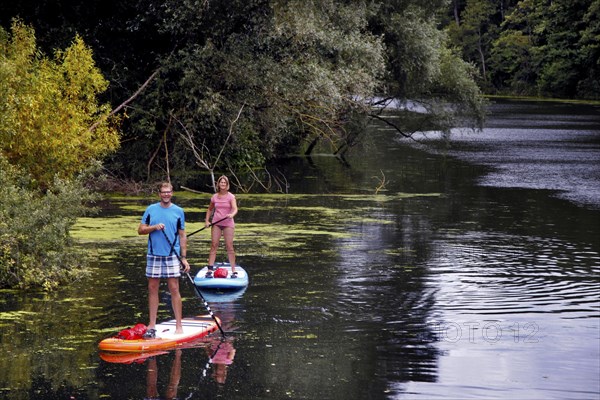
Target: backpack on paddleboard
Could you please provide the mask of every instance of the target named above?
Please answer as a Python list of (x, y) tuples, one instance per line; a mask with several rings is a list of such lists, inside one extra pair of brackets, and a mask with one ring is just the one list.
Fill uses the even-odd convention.
[(223, 268), (217, 268), (217, 270), (215, 271), (213, 276), (216, 278), (227, 278), (228, 274), (228, 273), (227, 269)]
[(132, 340), (141, 339), (147, 329), (146, 325), (139, 323), (132, 328), (124, 329), (117, 334), (117, 338), (125, 340)]

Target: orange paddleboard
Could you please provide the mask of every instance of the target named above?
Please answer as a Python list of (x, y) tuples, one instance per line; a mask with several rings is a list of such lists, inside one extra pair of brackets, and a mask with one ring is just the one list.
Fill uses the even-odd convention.
[(156, 325), (156, 338), (152, 339), (143, 339), (127, 340), (114, 337), (106, 338), (99, 343), (99, 350), (107, 352), (127, 352), (132, 353), (147, 352), (161, 350), (166, 350), (178, 347), (184, 344), (203, 337), (217, 330), (218, 326), (210, 315), (203, 315), (189, 318), (182, 318), (183, 334), (175, 334), (175, 319), (163, 322)]

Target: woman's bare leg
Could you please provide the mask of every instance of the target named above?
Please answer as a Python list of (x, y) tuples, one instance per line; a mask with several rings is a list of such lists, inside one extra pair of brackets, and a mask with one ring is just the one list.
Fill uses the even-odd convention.
[(222, 234), (222, 230), (217, 225), (213, 225), (211, 229), (211, 245), (209, 254), (208, 265), (213, 266), (216, 260), (216, 256), (219, 245), (220, 238)]
[(235, 229), (232, 227), (226, 227), (223, 231), (224, 240), (229, 262), (232, 269), (232, 273), (235, 272), (236, 260), (235, 252), (233, 243), (234, 237), (234, 233)]

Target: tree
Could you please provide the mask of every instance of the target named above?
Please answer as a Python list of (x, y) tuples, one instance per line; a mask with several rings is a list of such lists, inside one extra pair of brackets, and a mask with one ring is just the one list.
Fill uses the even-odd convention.
[(579, 48), (584, 72), (582, 79), (578, 82), (577, 91), (578, 95), (582, 97), (598, 100), (600, 99), (600, 0), (594, 0), (590, 5), (583, 17), (584, 27), (577, 48)]
[[(105, 90), (108, 84), (94, 64), (91, 51), (77, 35), (67, 50), (56, 52), (54, 60), (43, 57), (37, 50), (33, 29), (15, 19), (10, 35), (0, 27), (0, 95), (4, 100), (0, 106), (0, 151), (10, 163), (25, 169), (40, 188), (49, 186), (56, 175), (63, 178), (70, 178), (87, 167), (96, 159), (116, 150), (119, 144), (119, 136), (116, 126), (117, 119), (108, 117), (110, 106), (97, 104), (97, 95)], [(94, 129), (88, 129), (98, 120), (103, 121)]]
[[(172, 152), (182, 156), (180, 137), (193, 142), (196, 156), (200, 151), (204, 166), (236, 170), (262, 167), (265, 161), (302, 148), (309, 154), (318, 142), (327, 144), (332, 152), (340, 156), (360, 139), (362, 120), (382, 115), (372, 113), (370, 100), (378, 95), (423, 101), (431, 112), (432, 119), (451, 125), (449, 101), (466, 116), (468, 109), (477, 120), (483, 110), (477, 86), (455, 87), (473, 79), (472, 70), (464, 67), (456, 55), (446, 49), (444, 35), (436, 27), (438, 6), (444, 3), (409, 1), (381, 2), (300, 1), (290, 0), (249, 2), (239, 0), (215, 7), (211, 2), (165, 3), (160, 14), (152, 7), (153, 16), (159, 23), (159, 31), (171, 37), (179, 50), (168, 54), (161, 60), (161, 77), (153, 93), (138, 111), (132, 110), (130, 116), (143, 122), (144, 131), (136, 132), (137, 137), (153, 138), (157, 150), (167, 147)], [(448, 68), (456, 65), (453, 82), (441, 75), (442, 63)], [(243, 111), (232, 136), (228, 129), (242, 107)], [(215, 161), (226, 140), (227, 146), (216, 167)]]
[(541, 68), (538, 81), (538, 85), (540, 94), (570, 98), (576, 95), (578, 83), (586, 74), (584, 70), (584, 62), (581, 55), (581, 50), (578, 46), (581, 39), (581, 33), (587, 28), (583, 18), (590, 5), (591, 0), (552, 0), (544, 9), (543, 29), (545, 38), (539, 49), (539, 56), (541, 63)]
[(479, 68), (483, 83), (487, 85), (489, 72), (488, 69), (488, 56), (491, 43), (495, 38), (497, 34), (497, 26), (495, 22), (494, 17), (497, 12), (496, 2), (489, 0), (467, 0), (466, 6), (460, 16), (460, 25), (456, 24), (450, 25), (450, 32), (455, 43), (459, 43), (466, 60), (474, 62)]
[[(447, 131), (460, 120), (460, 123), (471, 122), (473, 127), (481, 126), (484, 116), (485, 103), (475, 82), (478, 73), (461, 58), (459, 54), (450, 47), (446, 33), (438, 28), (441, 3), (431, 2), (424, 3), (416, 1), (397, 0), (381, 2), (377, 13), (373, 18), (370, 25), (373, 32), (383, 36), (387, 63), (386, 69), (387, 73), (385, 83), (381, 89), (384, 103), (393, 98), (406, 103), (415, 103), (429, 112), (420, 116), (422, 120), (415, 129), (438, 129)], [(387, 123), (401, 131), (401, 128), (383, 117)], [(411, 132), (402, 131), (405, 136), (411, 136)], [(371, 113), (372, 117), (380, 118), (379, 114)]]
[[(477, 63), (491, 80), (492, 86), (484, 86), (485, 90), (556, 97), (567, 97), (597, 98), (599, 83), (597, 41), (598, 0), (527, 0), (513, 1), (505, 0), (493, 3), (497, 11), (485, 8), (493, 4), (488, 0), (468, 0), (466, 7), (459, 11), (461, 24), (451, 23), (447, 27), (453, 42), (461, 48), (466, 59)], [(455, 10), (460, 2), (454, 2)]]
[[(161, 10), (159, 30), (167, 33), (178, 46), (177, 52), (166, 54), (161, 60), (161, 73), (154, 90), (137, 109), (130, 109), (130, 117), (143, 123), (143, 131), (134, 127), (136, 137), (148, 139), (148, 145), (166, 141), (171, 152), (189, 164), (190, 157), (182, 153), (182, 135), (193, 140), (207, 165), (218, 168), (239, 170), (261, 167), (268, 160), (308, 144), (316, 138), (326, 139), (335, 151), (344, 141), (343, 121), (355, 110), (366, 106), (355, 99), (370, 97), (379, 83), (384, 66), (381, 41), (365, 29), (368, 10), (364, 4), (340, 4), (331, 0), (316, 2), (292, 1), (233, 1), (218, 7), (211, 7), (208, 1), (199, 8), (189, 8), (178, 3), (167, 3)], [(233, 135), (229, 134), (230, 122), (237, 119), (237, 114), (243, 105), (243, 113), (235, 126)], [(227, 145), (222, 155), (221, 150), (227, 140)], [(220, 153), (219, 165), (214, 165)]]
[(530, 94), (535, 94), (535, 87), (536, 73), (534, 67), (531, 42), (521, 31), (511, 30), (504, 30), (500, 35), (493, 43), (490, 59), (492, 82), (495, 88), (501, 90), (508, 87), (513, 93), (525, 95)]
[(77, 218), (90, 212), (85, 203), (94, 199), (93, 195), (83, 187), (84, 174), (77, 179), (63, 180), (58, 178), (49, 184), (44, 193), (31, 189), (31, 178), (26, 171), (11, 164), (0, 153), (0, 185), (3, 191), (0, 206), (0, 288), (29, 288), (51, 290), (86, 275), (88, 259), (83, 249), (75, 247), (69, 233), (70, 228), (75, 224)]
[(69, 232), (76, 219), (90, 211), (86, 204), (94, 198), (85, 187), (82, 172), (97, 165), (96, 159), (117, 148), (118, 136), (115, 125), (116, 119), (109, 117), (110, 106), (98, 104), (96, 97), (108, 84), (94, 65), (90, 51), (78, 36), (65, 51), (57, 51), (54, 60), (44, 58), (37, 49), (33, 29), (15, 19), (10, 34), (0, 27), (0, 96), (4, 99), (0, 106), (0, 186), (3, 190), (3, 200), (0, 207), (0, 287), (39, 288), (50, 290), (85, 274), (86, 257), (81, 250), (74, 247)]
[[(472, 85), (456, 86), (473, 80), (473, 69), (465, 66), (456, 52), (449, 51), (444, 33), (439, 30), (440, 10), (448, 4), (446, 0), (368, 0), (351, 1), (339, 0), (233, 0), (226, 2), (203, 0), (151, 0), (124, 2), (109, 0), (108, 12), (100, 11), (100, 0), (79, 1), (71, 0), (69, 9), (48, 9), (46, 3), (25, 0), (14, 3), (14, 10), (29, 11), (44, 32), (45, 43), (75, 30), (94, 46), (106, 74), (113, 78), (109, 92), (117, 105), (157, 70), (156, 78), (136, 100), (124, 108), (122, 147), (109, 161), (111, 168), (123, 177), (152, 180), (173, 174), (174, 179), (182, 182), (198, 175), (197, 158), (185, 139), (191, 136), (207, 165), (222, 170), (244, 170), (261, 168), (270, 160), (290, 153), (311, 152), (317, 144), (340, 156), (358, 142), (369, 118), (386, 118), (382, 113), (374, 113), (369, 100), (381, 97), (415, 100), (429, 110), (429, 127), (450, 127), (457, 118), (472, 117), (479, 122), (482, 113), (480, 92)], [(443, 68), (453, 68), (453, 82), (440, 74)], [(230, 136), (229, 127), (241, 108), (242, 112)]]

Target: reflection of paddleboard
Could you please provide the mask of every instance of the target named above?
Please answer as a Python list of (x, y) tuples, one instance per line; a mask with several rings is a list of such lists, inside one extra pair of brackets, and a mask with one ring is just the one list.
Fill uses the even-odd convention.
[(225, 290), (215, 289), (213, 290), (201, 289), (200, 292), (202, 296), (207, 302), (214, 303), (232, 302), (236, 300), (242, 296), (248, 287), (244, 287), (240, 289), (229, 289)]
[(114, 363), (129, 364), (134, 363), (141, 363), (145, 362), (149, 358), (160, 355), (169, 353), (166, 351), (150, 351), (152, 352), (138, 353), (124, 353), (100, 352), (99, 355), (102, 360), (107, 362)]
[(227, 270), (227, 278), (217, 278), (213, 277), (209, 278), (205, 277), (209, 267), (202, 268), (197, 274), (194, 279), (194, 284), (201, 289), (209, 289), (234, 290), (243, 288), (248, 286), (249, 281), (247, 272), (240, 266), (236, 265), (235, 270), (237, 273), (237, 278), (231, 278), (232, 273), (230, 263), (215, 263), (214, 269), (223, 268)]
[(217, 330), (218, 327), (215, 321), (208, 315), (204, 315), (182, 319), (183, 330), (183, 334), (175, 334), (175, 319), (163, 322), (156, 325), (156, 338), (152, 339), (142, 339), (126, 340), (113, 337), (102, 340), (99, 344), (100, 351), (117, 352), (143, 352), (170, 349), (177, 347), (189, 342), (203, 337)]

